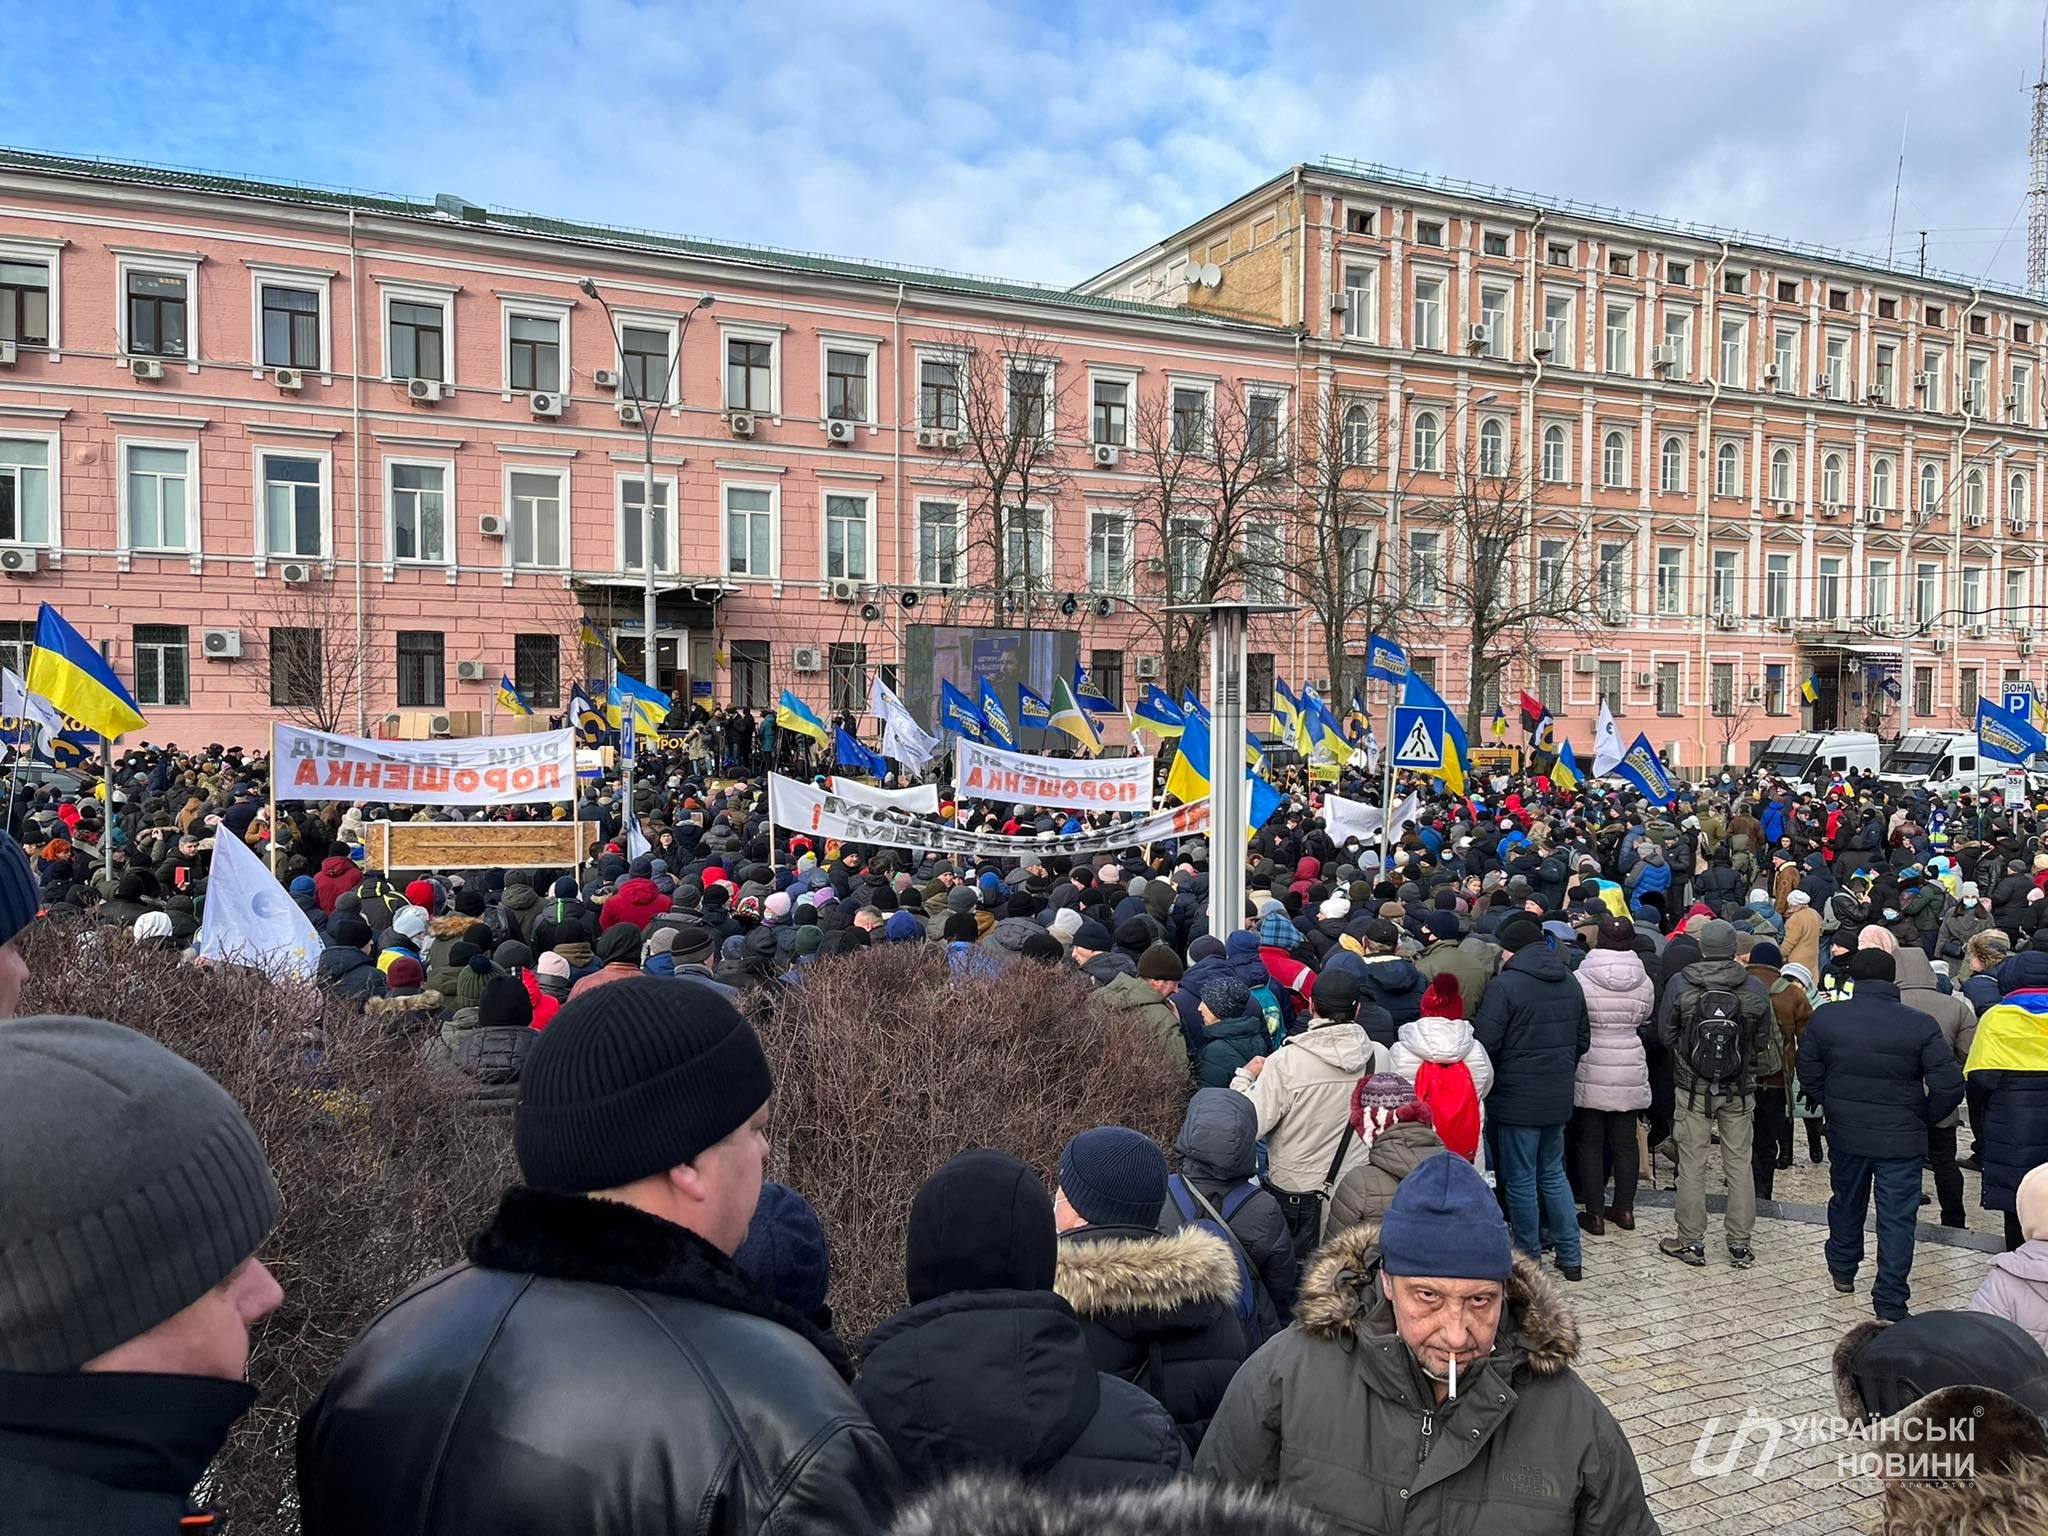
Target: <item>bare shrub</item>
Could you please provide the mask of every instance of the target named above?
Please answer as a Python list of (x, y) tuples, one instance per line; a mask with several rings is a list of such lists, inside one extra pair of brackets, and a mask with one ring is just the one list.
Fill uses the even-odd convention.
[(281, 1223), (259, 1253), (284, 1290), (281, 1308), (253, 1331), (249, 1378), (261, 1394), (208, 1474), (205, 1494), (235, 1531), (286, 1533), (298, 1530), (293, 1489), (293, 1444), (297, 1423), (346, 1348), (379, 1311), (413, 1283), (460, 1257), (467, 1238), (487, 1221), (502, 1187), (516, 1179), (507, 1118), (470, 1115), (424, 1066), (417, 1042), (392, 1038), (312, 987), (271, 982), (240, 968), (182, 965), (170, 954), (138, 950), (118, 931), (76, 932), (37, 924), (27, 938), (31, 974), (23, 1011), (91, 1016), (128, 1024), (207, 1070), (243, 1106), (265, 1150), (284, 1200)]
[(889, 945), (834, 959), (773, 1000), (760, 1024), (778, 1081), (772, 1131), (777, 1176), (805, 1195), (820, 1213), (832, 1250), (832, 1302), (837, 1328), (851, 1345), (904, 1304), (904, 1235), (915, 1190), (945, 1159), (964, 1149), (984, 1145), (1011, 1153), (1050, 1178), (1064, 1142), (1089, 1126), (1121, 1123), (1169, 1145), (1184, 1112), (1189, 1084), (1163, 1061), (1154, 1036), (1097, 1003), (1090, 983), (1072, 972), (1021, 962), (990, 978), (954, 980), (936, 946)]

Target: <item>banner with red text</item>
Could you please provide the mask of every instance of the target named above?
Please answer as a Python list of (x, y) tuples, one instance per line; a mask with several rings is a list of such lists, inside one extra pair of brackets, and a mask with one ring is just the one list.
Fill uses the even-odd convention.
[(895, 810), (883, 810), (861, 805), (831, 791), (772, 773), (769, 780), (770, 817), (779, 831), (820, 835), (848, 842), (938, 854), (1030, 860), (1052, 856), (1078, 856), (1121, 851), (1155, 841), (1204, 835), (1209, 826), (1209, 801), (1205, 799), (1075, 834), (1016, 836), (963, 830), (947, 822), (923, 820)]
[(1054, 758), (1001, 750), (962, 738), (957, 745), (955, 777), (959, 796), (1087, 811), (1147, 812), (1151, 809), (1155, 761), (1152, 757), (1077, 759)]
[(277, 723), (272, 726), (272, 778), (274, 798), (280, 801), (337, 800), (468, 807), (568, 801), (576, 796), (576, 740), (574, 730), (415, 742), (358, 738)]

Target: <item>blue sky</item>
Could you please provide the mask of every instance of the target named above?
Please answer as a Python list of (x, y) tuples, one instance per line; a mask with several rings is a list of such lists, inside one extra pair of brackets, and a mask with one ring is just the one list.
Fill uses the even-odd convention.
[(2017, 282), (2023, 274), (2028, 87), (2040, 59), (2040, 10), (1993, 0), (1789, 4), (1757, 1), (1477, 0), (1457, 5), (1231, 1), (1003, 4), (988, 0), (845, 0), (829, 5), (591, 0), (281, 0), (178, 5), (137, 0), (0, 0), (9, 42), (0, 64), (0, 143), (424, 195), (451, 190), (490, 203), (587, 219), (1051, 281), (1073, 281), (1134, 252), (1296, 161), (1330, 153), (1883, 254), (1902, 125), (1908, 144), (1897, 248), (1910, 254), (1927, 227), (1930, 265)]

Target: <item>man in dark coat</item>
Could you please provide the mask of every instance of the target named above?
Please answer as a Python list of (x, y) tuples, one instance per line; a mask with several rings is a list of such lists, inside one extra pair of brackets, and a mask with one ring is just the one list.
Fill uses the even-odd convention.
[(1590, 1045), (1590, 1019), (1584, 995), (1555, 944), (1530, 914), (1516, 912), (1503, 922), (1497, 934), (1509, 959), (1490, 985), (1473, 1019), (1474, 1034), (1495, 1067), (1495, 1082), (1486, 1104), (1486, 1119), (1506, 1195), (1506, 1211), (1517, 1241), (1530, 1255), (1541, 1255), (1541, 1232), (1546, 1225), (1555, 1242), (1557, 1267), (1571, 1281), (1581, 1278), (1581, 1250), (1577, 1211), (1564, 1168), (1564, 1129), (1573, 1116), (1576, 1066)]
[(925, 1182), (912, 1204), (906, 1243), (906, 1292), (911, 1305), (878, 1327), (866, 1343), (855, 1391), (897, 1457), (908, 1492), (972, 1471), (1007, 1474), (1067, 1493), (1163, 1483), (1187, 1467), (1188, 1451), (1164, 1407), (1132, 1383), (1098, 1372), (1073, 1309), (1052, 1291), (1059, 1250), (1052, 1203), (1037, 1175), (1008, 1154), (980, 1148), (957, 1155)]
[(639, 976), (596, 989), (561, 1009), (527, 1057), (513, 1136), (522, 1176), (463, 1262), (414, 1286), (357, 1339), (299, 1426), (298, 1489), (305, 1536), (384, 1530), (426, 1536), (526, 1528), (625, 1536), (672, 1532), (679, 1510), (717, 1510), (722, 1531), (867, 1534), (884, 1523), (898, 1483), (893, 1454), (848, 1387), (853, 1370), (839, 1342), (742, 1274), (729, 1257), (745, 1240), (762, 1181), (770, 1071), (752, 1027), (712, 991)]
[(1096, 1368), (1144, 1388), (1168, 1409), (1192, 1454), (1231, 1378), (1250, 1350), (1235, 1309), (1240, 1281), (1236, 1258), (1224, 1240), (1193, 1226), (1162, 1237), (1156, 1226), (1168, 1193), (1166, 1162), (1158, 1147), (1136, 1130), (1099, 1126), (1070, 1140), (1060, 1159), (1054, 1211), (1061, 1237), (1055, 1288), (1080, 1318)]
[(1877, 1209), (1877, 1277), (1871, 1291), (1876, 1316), (1894, 1320), (1905, 1316), (1929, 1129), (1959, 1106), (1963, 1095), (1963, 1074), (1934, 1019), (1900, 1001), (1892, 955), (1880, 949), (1859, 950), (1848, 965), (1854, 995), (1816, 1010), (1799, 1044), (1798, 1077), (1807, 1095), (1825, 1109), (1830, 1147), (1831, 1194), (1826, 1259), (1836, 1291), (1849, 1295), (1864, 1253), (1864, 1225), (1874, 1187)]
[(330, 919), (327, 930), (327, 944), (316, 959), (316, 979), (330, 990), (347, 999), (359, 1010), (371, 999), (384, 996), (387, 990), (384, 976), (373, 957), (376, 948), (369, 926), (358, 916), (343, 914)]
[(1420, 1017), (1422, 996), (1429, 978), (1412, 962), (1398, 953), (1399, 933), (1392, 921), (1377, 917), (1366, 924), (1362, 941), (1366, 961), (1358, 973), (1365, 999), (1385, 1010), (1397, 1035), (1399, 1027)]
[[(1298, 1261), (1285, 1215), (1272, 1191), (1256, 1183), (1257, 1113), (1247, 1096), (1224, 1088), (1202, 1088), (1193, 1095), (1173, 1150), (1179, 1162), (1178, 1188), (1169, 1180), (1169, 1197), (1160, 1214), (1159, 1229), (1167, 1235), (1202, 1217), (1223, 1217), (1252, 1272), (1256, 1307), (1251, 1348), (1255, 1348), (1287, 1325), (1298, 1281)], [(1251, 1183), (1251, 1192), (1226, 1212), (1238, 1190)], [(1183, 1190), (1194, 1215), (1185, 1215), (1180, 1207)]]

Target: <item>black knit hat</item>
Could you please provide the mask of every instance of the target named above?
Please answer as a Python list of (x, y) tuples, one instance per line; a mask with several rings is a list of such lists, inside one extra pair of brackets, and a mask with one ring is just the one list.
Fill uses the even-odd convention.
[(513, 1141), (524, 1180), (534, 1187), (568, 1194), (614, 1189), (693, 1160), (744, 1124), (768, 1100), (774, 1084), (766, 1058), (750, 1023), (711, 988), (679, 986), (654, 977), (629, 977), (583, 995), (562, 1008), (533, 1047), (523, 1070)]
[(0, 944), (7, 943), (24, 931), (37, 914), (40, 904), (40, 889), (26, 854), (14, 838), (0, 832)]

